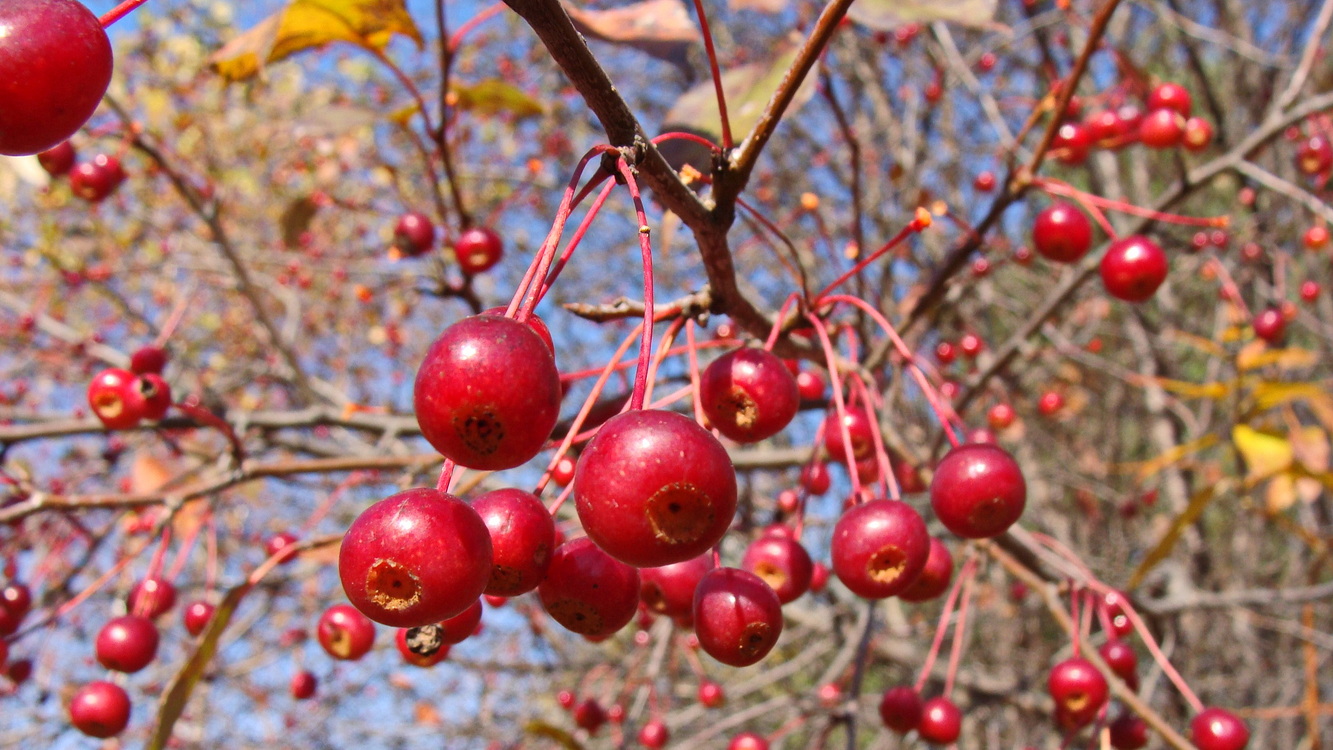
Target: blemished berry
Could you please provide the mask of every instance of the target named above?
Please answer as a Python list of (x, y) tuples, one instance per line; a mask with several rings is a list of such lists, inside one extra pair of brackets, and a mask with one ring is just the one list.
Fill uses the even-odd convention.
[(1022, 515), (1026, 501), (1026, 483), (1017, 463), (1006, 451), (992, 444), (969, 444), (952, 449), (941, 461), (931, 482), (930, 493), (932, 507), (939, 520), (953, 533), (964, 538), (976, 539), (992, 537), (1004, 532)]
[(76, 161), (77, 153), (71, 142), (67, 140), (37, 154), (40, 166), (53, 178), (63, 176), (69, 173)]
[(323, 649), (335, 659), (350, 661), (360, 660), (373, 646), (375, 635), (375, 628), (373, 622), (351, 605), (339, 604), (331, 607), (321, 615), (316, 628), (317, 639)]
[(308, 671), (303, 670), (294, 674), (289, 684), (289, 689), (293, 698), (297, 700), (306, 700), (314, 697), (317, 691), (318, 681), (315, 675)]
[(1187, 150), (1196, 152), (1206, 149), (1211, 143), (1214, 136), (1214, 131), (1212, 126), (1208, 121), (1198, 117), (1189, 117), (1185, 124), (1182, 140), (1182, 146)]
[(920, 737), (935, 744), (946, 745), (955, 742), (961, 733), (962, 714), (955, 704), (944, 697), (936, 697), (925, 702), (922, 706), (921, 718), (917, 728)]
[(921, 721), (923, 710), (923, 702), (917, 690), (910, 686), (903, 685), (887, 689), (881, 699), (878, 709), (880, 717), (887, 728), (899, 734), (906, 734), (918, 728)]
[(845, 462), (849, 453), (853, 459), (858, 461), (873, 456), (874, 452), (873, 424), (863, 408), (849, 405), (840, 422), (846, 426), (850, 441), (850, 447), (845, 443), (838, 415), (831, 411), (824, 421), (824, 446), (832, 461)]
[(772, 588), (756, 575), (740, 569), (724, 567), (714, 569), (704, 576), (696, 590), (693, 611), (695, 632), (704, 651), (722, 663), (736, 667), (750, 666), (762, 660), (772, 649), (781, 634), (783, 623), (781, 604)]
[(476, 633), (483, 614), (480, 598), (460, 614), (439, 623), (439, 637), (444, 644), (449, 645), (460, 643)]
[(1076, 657), (1057, 664), (1048, 675), (1048, 690), (1064, 723), (1076, 726), (1086, 725), (1094, 720), (1108, 699), (1109, 689), (1105, 679), (1089, 661)]
[(500, 236), (488, 227), (473, 227), (461, 232), (455, 243), (455, 252), (458, 264), (465, 274), (472, 275), (486, 271), (493, 267), (501, 260), (503, 253), (503, 245)]
[(155, 373), (146, 373), (135, 378), (127, 390), (128, 412), (139, 414), (142, 419), (150, 421), (159, 421), (166, 416), (172, 404), (172, 395), (170, 387), (162, 377)]
[(545, 579), (538, 587), (538, 597), (545, 611), (564, 628), (580, 635), (595, 637), (608, 636), (618, 631), (632, 620), (638, 608), (640, 588), (639, 570), (614, 559), (586, 537), (567, 542), (556, 549)]
[(550, 514), (538, 498), (530, 493), (512, 487), (485, 493), (471, 504), (489, 531), (492, 550), (492, 566), (485, 590), (486, 594), (512, 597), (534, 590), (544, 577), (556, 547), (556, 530)]
[(1100, 264), (1100, 274), (1107, 292), (1118, 299), (1136, 303), (1145, 301), (1153, 296), (1168, 274), (1168, 264), (1166, 255), (1158, 245), (1145, 237), (1136, 235), (1120, 239), (1109, 246)]
[(740, 567), (758, 576), (774, 590), (781, 604), (786, 604), (798, 598), (808, 590), (813, 570), (811, 558), (805, 548), (794, 538), (775, 535), (765, 535), (754, 541), (747, 547)]
[(404, 256), (413, 257), (427, 253), (434, 247), (436, 232), (435, 227), (429, 216), (419, 212), (411, 211), (400, 216), (394, 228), (394, 245)]
[(98, 373), (89, 384), (87, 393), (89, 405), (94, 414), (108, 430), (130, 429), (138, 425), (143, 417), (141, 401), (135, 401), (131, 392), (138, 378), (133, 373), (119, 368), (108, 368)]
[(833, 573), (855, 594), (865, 599), (880, 599), (899, 594), (911, 585), (926, 565), (930, 549), (930, 539), (925, 523), (915, 509), (903, 502), (891, 500), (874, 500), (851, 507), (836, 522), (830, 546)]
[(353, 605), (372, 620), (394, 627), (405, 628), (430, 624), (462, 613), (484, 593), (492, 569), (492, 545), (490, 533), (478, 513), (462, 500), (431, 488), (416, 488), (393, 495), (367, 508), (349, 527), (340, 549), (338, 569), (343, 588)]
[(116, 736), (125, 729), (129, 721), (131, 706), (130, 700), (124, 689), (113, 683), (102, 681), (96, 681), (83, 686), (74, 696), (70, 704), (69, 711), (71, 722), (79, 731), (88, 736), (102, 739)]
[(51, 149), (74, 134), (90, 118), (107, 90), (113, 67), (112, 48), (97, 16), (76, 0), (25, 0), (0, 4), (0, 92), (0, 154), (12, 156), (34, 154)]
[(692, 616), (694, 593), (703, 577), (715, 567), (711, 552), (706, 552), (689, 560), (661, 567), (649, 567), (640, 569), (640, 599), (650, 612), (673, 618)]
[(450, 652), (450, 645), (443, 642), (439, 626), (429, 625), (421, 628), (399, 628), (395, 635), (395, 646), (405, 662), (413, 666), (424, 668), (432, 667), (447, 658)]
[(1333, 167), (1333, 147), (1328, 138), (1321, 135), (1314, 135), (1302, 141), (1298, 149), (1296, 161), (1297, 167), (1304, 174), (1314, 176), (1327, 171)]
[(574, 482), (576, 509), (587, 535), (602, 549), (621, 562), (638, 567), (660, 566), (688, 560), (712, 548), (724, 536), (735, 514), (737, 499), (736, 475), (727, 451), (712, 434), (682, 414), (659, 410), (634, 410), (609, 419), (580, 455)]
[(1249, 731), (1245, 724), (1233, 714), (1220, 708), (1207, 708), (1191, 720), (1190, 731), (1190, 738), (1199, 750), (1242, 750), (1249, 743)]
[(128, 615), (112, 619), (104, 625), (98, 634), (95, 643), (95, 652), (98, 662), (108, 669), (128, 673), (138, 672), (151, 663), (156, 655), (160, 637), (156, 626), (146, 617)]
[(952, 578), (954, 567), (952, 555), (945, 544), (933, 536), (930, 540), (930, 547), (926, 563), (921, 572), (912, 583), (898, 595), (902, 600), (916, 603), (934, 599), (942, 595), (949, 587)]
[(761, 349), (746, 347), (728, 353), (713, 361), (701, 374), (699, 393), (704, 412), (717, 430), (730, 439), (743, 443), (757, 442), (777, 434), (789, 424), (799, 408), (800, 393), (794, 376), (781, 360), (770, 352)]
[(202, 632), (214, 615), (215, 609), (213, 605), (203, 601), (195, 601), (186, 606), (183, 611), (183, 623), (188, 633), (193, 636), (197, 636)]
[(528, 461), (542, 449), (558, 418), (561, 395), (559, 375), (550, 348), (530, 327), (509, 318), (488, 315), (467, 317), (449, 327), (431, 347), (417, 374), (414, 387), (414, 407), (424, 437), (442, 454), (465, 467), (484, 470), (510, 469)]
[(1092, 225), (1086, 214), (1070, 203), (1056, 202), (1039, 213), (1034, 221), (1032, 233), (1033, 247), (1044, 257), (1056, 262), (1071, 263), (1080, 259), (1088, 252), (1092, 243)]

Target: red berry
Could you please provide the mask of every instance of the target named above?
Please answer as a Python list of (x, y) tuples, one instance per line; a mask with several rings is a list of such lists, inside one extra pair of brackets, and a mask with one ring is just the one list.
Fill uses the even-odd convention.
[(203, 601), (195, 601), (186, 606), (183, 612), (183, 620), (186, 630), (193, 636), (197, 636), (202, 632), (214, 615), (215, 606)]
[(705, 680), (700, 683), (698, 690), (698, 699), (700, 703), (709, 708), (718, 708), (725, 704), (726, 700), (725, 691), (722, 685), (708, 680)]
[(712, 552), (705, 552), (692, 559), (666, 566), (642, 568), (639, 572), (641, 581), (640, 590), (640, 600), (652, 612), (674, 618), (692, 616), (694, 594), (699, 582), (714, 566)]
[(1011, 405), (1004, 403), (994, 405), (988, 412), (987, 421), (991, 428), (995, 430), (1003, 430), (1012, 425), (1016, 418), (1016, 413)]
[(924, 521), (912, 507), (903, 502), (890, 500), (874, 500), (853, 507), (844, 513), (836, 523), (830, 545), (833, 572), (855, 594), (867, 599), (880, 599), (896, 595), (907, 589), (922, 571), (929, 556), (930, 540)]
[(1087, 216), (1074, 205), (1064, 202), (1056, 202), (1039, 213), (1034, 221), (1032, 235), (1033, 246), (1042, 256), (1057, 262), (1070, 263), (1077, 261), (1087, 253), (1092, 244), (1092, 225)]
[(800, 394), (795, 378), (780, 359), (771, 353), (762, 349), (747, 347), (727, 353), (710, 364), (701, 375), (699, 393), (704, 412), (714, 427), (726, 437), (741, 443), (757, 442), (777, 434), (789, 424), (799, 408)]
[(578, 705), (574, 710), (573, 714), (576, 725), (588, 731), (590, 735), (595, 735), (608, 719), (606, 712), (596, 700), (589, 698)]
[(935, 355), (937, 360), (943, 365), (951, 364), (956, 359), (956, 350), (954, 345), (946, 341), (938, 343), (935, 349)]
[(113, 67), (111, 44), (97, 16), (76, 0), (30, 0), (0, 4), (0, 91), (0, 155), (30, 155), (53, 148), (73, 135), (92, 115), (107, 90)]
[(117, 368), (108, 368), (97, 374), (89, 384), (87, 394), (90, 407), (107, 430), (129, 429), (138, 425), (144, 415), (135, 407), (142, 408), (143, 401), (134, 399), (131, 392), (137, 379), (131, 372)]
[(155, 619), (171, 609), (176, 601), (176, 589), (170, 582), (158, 577), (149, 577), (138, 583), (131, 589), (127, 602), (129, 612)]
[(995, 189), (996, 183), (996, 178), (993, 172), (987, 171), (983, 171), (976, 176), (974, 180), (974, 189), (981, 192), (989, 192)]
[[(534, 314), (529, 314), (524, 322), (544, 341), (554, 357), (555, 351), (554, 342), (548, 326), (540, 317)], [(497, 306), (483, 310), (482, 315), (494, 315), (504, 317), (507, 307), (505, 306)]]
[(726, 747), (726, 750), (769, 750), (770, 745), (764, 737), (752, 732), (744, 732), (733, 737)]
[(567, 710), (572, 710), (575, 704), (577, 699), (574, 693), (568, 690), (560, 690), (557, 695), (557, 701), (560, 706)]
[(992, 444), (969, 444), (952, 449), (938, 465), (930, 486), (931, 503), (936, 516), (952, 532), (961, 537), (975, 539), (992, 537), (1004, 532), (1022, 515), (1026, 499), (1026, 484), (1019, 466), (1006, 451)]
[(775, 535), (766, 535), (754, 541), (747, 547), (740, 567), (759, 577), (773, 589), (782, 605), (798, 598), (808, 590), (813, 570), (811, 558), (805, 548), (794, 538)]
[(539, 599), (546, 612), (566, 629), (585, 636), (597, 637), (613, 635), (631, 621), (638, 607), (640, 587), (639, 573), (636, 569), (618, 561), (604, 552), (588, 538), (579, 538), (566, 543), (556, 549), (545, 579), (538, 588)]
[(88, 736), (98, 738), (110, 738), (122, 732), (128, 724), (131, 707), (130, 701), (124, 689), (112, 683), (103, 681), (94, 681), (80, 688), (72, 700), (69, 709), (71, 722), (79, 731)]
[(1081, 658), (1074, 657), (1057, 664), (1048, 676), (1048, 690), (1055, 702), (1057, 711), (1067, 723), (1076, 726), (1086, 725), (1095, 718), (1107, 701), (1109, 693), (1107, 682), (1091, 663)]
[(975, 359), (984, 348), (985, 344), (981, 337), (972, 333), (968, 333), (961, 337), (959, 341), (959, 349), (963, 355), (969, 359)]
[(493, 267), (501, 260), (503, 251), (501, 238), (497, 233), (487, 227), (472, 227), (461, 233), (455, 243), (455, 254), (461, 270), (466, 274), (471, 275), (483, 272)]
[(472, 505), (489, 531), (492, 551), (492, 566), (485, 589), (485, 594), (512, 597), (534, 590), (545, 576), (556, 546), (556, 531), (550, 514), (538, 498), (530, 493), (512, 487), (489, 492), (474, 500)]
[(292, 548), (298, 541), (298, 537), (292, 533), (282, 532), (271, 536), (265, 541), (264, 550), (266, 555), (270, 557), (278, 555), (280, 563), (285, 564), (297, 559), (297, 550)]
[(318, 681), (314, 674), (308, 671), (300, 671), (293, 675), (289, 685), (289, 689), (292, 696), (298, 700), (304, 700), (312, 698), (316, 694)]
[(759, 662), (771, 651), (781, 633), (783, 624), (781, 605), (775, 592), (759, 577), (744, 570), (724, 567), (714, 569), (704, 576), (696, 590), (693, 608), (695, 632), (704, 651), (722, 663), (737, 667), (745, 667)]
[(1148, 729), (1146, 723), (1136, 715), (1126, 712), (1117, 717), (1109, 726), (1109, 731), (1111, 746), (1117, 750), (1140, 750), (1148, 745)]
[(92, 161), (78, 164), (70, 173), (70, 186), (75, 195), (91, 203), (99, 203), (116, 190), (126, 180), (126, 173), (118, 159), (99, 153)]
[(161, 374), (167, 363), (167, 353), (162, 347), (147, 345), (139, 348), (132, 353), (130, 361), (130, 372), (141, 375), (150, 373)]
[(639, 743), (646, 747), (656, 750), (665, 747), (669, 738), (669, 731), (665, 723), (657, 719), (647, 721), (640, 730), (638, 737)]
[(1052, 143), (1052, 149), (1061, 163), (1069, 165), (1079, 165), (1086, 161), (1092, 142), (1091, 135), (1085, 126), (1080, 123), (1069, 122), (1060, 126)]
[(561, 396), (560, 380), (551, 351), (532, 329), (509, 318), (482, 315), (466, 318), (449, 327), (431, 347), (418, 372), (414, 388), (415, 411), (424, 437), (441, 453), (464, 467), (487, 470), (512, 468), (528, 461), (540, 451), (557, 421)]
[(922, 707), (921, 719), (918, 726), (918, 731), (921, 737), (929, 742), (945, 745), (955, 742), (961, 733), (962, 716), (960, 710), (945, 697), (936, 697), (925, 702)]
[(439, 623), (439, 636), (443, 643), (449, 645), (460, 643), (475, 633), (481, 621), (483, 610), (480, 598), (460, 614)]
[[(849, 406), (841, 420), (841, 424), (845, 425), (851, 442), (850, 451), (852, 458), (857, 461), (874, 456), (874, 443), (873, 432), (875, 428), (864, 409)], [(848, 447), (844, 442), (843, 432), (836, 412), (830, 412), (823, 423), (825, 449), (833, 461), (843, 462), (847, 460)]]
[(331, 607), (322, 614), (317, 625), (316, 634), (321, 647), (332, 657), (339, 660), (356, 661), (363, 657), (373, 646), (375, 635), (374, 625), (370, 619), (349, 604), (339, 604)]
[(590, 539), (619, 561), (639, 567), (666, 565), (687, 560), (712, 548), (724, 536), (734, 516), (737, 499), (736, 475), (727, 451), (709, 432), (682, 414), (658, 410), (632, 410), (608, 420), (580, 455), (574, 485), (577, 513)]
[(1098, 650), (1099, 654), (1114, 673), (1132, 689), (1137, 689), (1138, 685), (1137, 666), (1137, 657), (1132, 647), (1124, 641), (1116, 638), (1107, 641)]
[(1165, 254), (1158, 245), (1145, 237), (1136, 235), (1116, 240), (1107, 250), (1100, 263), (1100, 273), (1107, 292), (1118, 299), (1138, 303), (1151, 298), (1168, 274), (1168, 262)]
[(429, 217), (423, 213), (412, 211), (400, 216), (394, 228), (394, 246), (407, 257), (413, 257), (427, 253), (434, 247), (436, 231), (434, 225)]
[(460, 614), (482, 596), (492, 571), (492, 546), (489, 531), (475, 510), (457, 498), (431, 488), (417, 488), (398, 493), (372, 505), (355, 520), (346, 533), (339, 554), (339, 573), (343, 588), (353, 605), (372, 620), (394, 627), (406, 628), (430, 624)]
[(42, 168), (52, 177), (58, 177), (68, 174), (76, 162), (76, 151), (71, 142), (66, 140), (36, 155)]
[(1107, 142), (1113, 142), (1124, 136), (1126, 132), (1123, 123), (1114, 110), (1107, 109), (1095, 112), (1088, 116), (1084, 122), (1090, 139), (1095, 145), (1101, 145)]
[(449, 655), (450, 646), (442, 641), (439, 627), (432, 625), (418, 628), (398, 628), (395, 637), (395, 645), (403, 659), (408, 664), (423, 668), (429, 668), (444, 660)]
[(879, 714), (886, 727), (899, 734), (906, 734), (918, 728), (922, 718), (923, 703), (917, 690), (910, 686), (896, 686), (885, 691), (879, 705)]
[(826, 384), (822, 376), (812, 371), (803, 370), (795, 375), (799, 394), (801, 399), (807, 401), (816, 401), (824, 398)]
[(829, 575), (829, 571), (827, 567), (819, 562), (815, 562), (812, 567), (810, 590), (813, 594), (821, 592), (826, 588)]
[(552, 480), (558, 486), (563, 488), (573, 481), (576, 467), (576, 461), (574, 457), (566, 455), (560, 458), (556, 465), (552, 470), (551, 475)]
[(1286, 320), (1279, 308), (1271, 305), (1255, 316), (1252, 324), (1255, 335), (1266, 342), (1275, 345), (1280, 344), (1285, 336)]
[(138, 672), (152, 662), (156, 654), (159, 642), (159, 633), (152, 621), (142, 616), (128, 615), (116, 618), (106, 623), (98, 633), (95, 643), (95, 652), (98, 662), (106, 668), (127, 673)]
[(1324, 225), (1317, 225), (1309, 228), (1303, 235), (1303, 243), (1306, 248), (1312, 250), (1318, 250), (1328, 246), (1330, 239), (1330, 232)]
[(813, 495), (822, 495), (831, 488), (831, 475), (826, 464), (820, 461), (816, 461), (803, 466), (800, 475), (800, 484), (806, 491)]
[(28, 586), (22, 582), (12, 581), (0, 590), (0, 606), (7, 610), (12, 615), (20, 619), (26, 616), (32, 606), (32, 595)]
[(1244, 723), (1230, 712), (1217, 708), (1207, 708), (1192, 720), (1190, 738), (1199, 750), (1241, 750), (1248, 744), (1249, 732)]
[(1143, 120), (1138, 129), (1140, 141), (1149, 148), (1160, 149), (1171, 148), (1180, 144), (1184, 136), (1186, 124), (1186, 118), (1173, 109), (1158, 109), (1150, 112)]
[(1047, 416), (1053, 415), (1059, 412), (1065, 405), (1065, 399), (1058, 391), (1048, 391), (1043, 393), (1039, 399), (1037, 407), (1040, 414)]
[(1321, 287), (1319, 283), (1313, 280), (1307, 280), (1301, 283), (1299, 292), (1302, 300), (1308, 303), (1314, 302), (1319, 296), (1321, 291)]
[(929, 552), (925, 566), (912, 584), (898, 595), (900, 599), (910, 602), (924, 602), (941, 596), (949, 587), (954, 569), (953, 558), (946, 545), (937, 538), (931, 537)]
[(1145, 104), (1149, 110), (1169, 109), (1173, 110), (1183, 116), (1188, 117), (1191, 113), (1192, 101), (1190, 93), (1181, 85), (1169, 82), (1165, 82), (1156, 86), (1150, 93)]

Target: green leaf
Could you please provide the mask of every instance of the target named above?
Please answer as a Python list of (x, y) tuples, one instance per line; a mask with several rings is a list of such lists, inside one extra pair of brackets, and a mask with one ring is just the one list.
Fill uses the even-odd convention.
[(456, 85), (451, 88), (451, 94), (455, 97), (453, 104), (459, 108), (483, 115), (493, 115), (506, 112), (514, 115), (520, 119), (542, 115), (545, 111), (544, 106), (535, 99), (513, 85), (497, 79), (487, 79), (472, 85)]
[[(784, 53), (767, 63), (756, 63), (729, 69), (722, 74), (722, 82), (732, 133), (739, 140), (749, 133), (759, 121), (770, 100), (787, 74), (798, 53), (798, 45), (790, 44)], [(706, 133), (715, 141), (720, 141), (721, 123), (714, 84), (709, 80), (690, 88), (676, 101), (663, 119), (663, 131), (680, 129)], [(794, 113), (812, 98), (817, 89), (816, 78), (812, 71), (802, 83), (787, 110), (788, 114)]]

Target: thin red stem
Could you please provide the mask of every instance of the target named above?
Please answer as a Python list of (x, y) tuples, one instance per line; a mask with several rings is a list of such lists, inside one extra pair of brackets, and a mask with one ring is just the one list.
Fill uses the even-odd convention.
[(733, 148), (734, 144), (720, 71), (710, 28), (704, 8), (701, 0), (694, 0), (694, 5), (697, 13), (716, 94), (720, 118), (722, 134), (722, 145), (724, 149), (729, 150)]
[(104, 29), (109, 27), (148, 1), (146, 0), (125, 0), (110, 11), (100, 17), (99, 22)]

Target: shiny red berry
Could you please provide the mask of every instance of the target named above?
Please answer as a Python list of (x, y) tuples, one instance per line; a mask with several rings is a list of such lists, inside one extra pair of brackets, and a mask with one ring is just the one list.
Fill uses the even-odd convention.
[(94, 681), (80, 688), (72, 700), (69, 709), (71, 722), (79, 731), (88, 736), (96, 738), (108, 738), (117, 735), (125, 729), (129, 721), (131, 706), (129, 698), (124, 689), (113, 683), (102, 681)]
[(455, 254), (460, 268), (465, 274), (472, 275), (486, 271), (493, 267), (501, 260), (503, 253), (502, 240), (497, 233), (486, 227), (473, 227), (461, 232), (455, 243)]
[(1181, 85), (1170, 82), (1165, 82), (1156, 86), (1150, 93), (1146, 101), (1146, 105), (1149, 110), (1168, 109), (1173, 110), (1183, 116), (1187, 117), (1191, 114), (1192, 100), (1190, 93)]
[(785, 604), (797, 599), (809, 589), (813, 568), (812, 560), (804, 547), (794, 538), (775, 535), (766, 535), (754, 541), (747, 547), (740, 567), (756, 575), (767, 583), (777, 595), (780, 603)]
[(788, 425), (799, 409), (800, 395), (795, 377), (778, 357), (762, 349), (747, 347), (730, 352), (715, 360), (703, 371), (698, 390), (704, 412), (714, 427), (726, 437), (741, 443), (758, 442), (776, 434)]
[(1140, 141), (1149, 148), (1160, 149), (1171, 148), (1179, 145), (1184, 137), (1187, 119), (1176, 110), (1163, 108), (1151, 111), (1142, 121), (1138, 130)]
[(71, 189), (76, 196), (91, 203), (99, 203), (112, 194), (125, 180), (127, 176), (119, 160), (111, 156), (99, 154), (92, 161), (80, 163), (73, 168), (69, 177)]
[(152, 662), (156, 655), (159, 642), (159, 633), (152, 621), (145, 617), (126, 615), (107, 622), (98, 633), (95, 643), (95, 652), (98, 662), (108, 669), (128, 673), (138, 672)]
[(51, 177), (58, 177), (68, 174), (73, 167), (77, 156), (75, 148), (70, 141), (66, 140), (36, 155), (40, 165)]
[(108, 368), (98, 373), (89, 384), (87, 394), (89, 407), (107, 429), (112, 430), (130, 429), (138, 425), (143, 417), (141, 400), (135, 400), (131, 392), (137, 380), (136, 376), (128, 371), (117, 368)]
[(1084, 659), (1076, 657), (1057, 664), (1048, 675), (1048, 690), (1056, 705), (1057, 711), (1069, 725), (1084, 726), (1094, 720), (1107, 701), (1109, 694), (1107, 682), (1091, 663)]
[(335, 659), (351, 661), (359, 660), (372, 648), (375, 636), (375, 628), (373, 622), (351, 605), (339, 604), (331, 607), (322, 614), (317, 624), (316, 633), (317, 639), (323, 649)]
[(1026, 483), (1017, 463), (1006, 451), (992, 444), (969, 444), (952, 449), (938, 465), (930, 486), (931, 505), (936, 515), (946, 528), (960, 537), (975, 539), (992, 537), (1004, 532), (1022, 515), (1026, 500)]
[(315, 696), (317, 689), (318, 681), (314, 674), (308, 671), (300, 671), (294, 674), (289, 684), (289, 689), (292, 696), (298, 700), (306, 700)]
[(954, 568), (953, 558), (946, 545), (937, 538), (932, 537), (926, 564), (913, 583), (898, 595), (902, 600), (910, 602), (922, 602), (938, 598), (948, 589), (951, 582)]
[(918, 732), (921, 738), (936, 744), (946, 745), (955, 742), (961, 733), (962, 714), (955, 704), (943, 697), (936, 697), (925, 702), (922, 707), (921, 719), (918, 725)]
[(419, 212), (411, 211), (400, 216), (394, 228), (394, 246), (404, 255), (411, 257), (418, 256), (429, 252), (434, 246), (436, 234), (435, 227), (429, 216)]
[(1241, 750), (1249, 743), (1249, 732), (1244, 723), (1234, 715), (1220, 708), (1207, 708), (1191, 721), (1190, 739), (1199, 750)]
[(185, 607), (183, 611), (183, 623), (188, 633), (193, 636), (198, 636), (208, 624), (215, 612), (215, 606), (203, 601), (194, 601)]
[(1042, 256), (1057, 262), (1070, 263), (1077, 261), (1087, 253), (1092, 244), (1092, 225), (1086, 214), (1071, 204), (1064, 202), (1056, 202), (1039, 213), (1034, 221), (1032, 233), (1033, 246)]
[(128, 609), (131, 614), (137, 614), (145, 616), (151, 619), (155, 619), (171, 609), (176, 601), (176, 588), (168, 581), (159, 577), (150, 577), (144, 579), (133, 587), (128, 597)]
[(492, 551), (492, 567), (485, 590), (486, 594), (510, 597), (533, 591), (545, 576), (556, 546), (556, 531), (549, 512), (535, 495), (515, 488), (506, 488), (487, 493), (473, 501), (472, 506), (489, 531)]
[(695, 632), (704, 651), (722, 663), (737, 667), (749, 666), (761, 660), (771, 651), (781, 633), (783, 624), (781, 605), (775, 592), (759, 577), (740, 569), (724, 567), (714, 569), (704, 576), (696, 590), (693, 613)]
[(883, 694), (878, 709), (880, 717), (887, 728), (899, 734), (906, 734), (916, 729), (921, 722), (923, 711), (923, 701), (915, 688), (906, 685), (890, 688)]
[(1276, 345), (1281, 343), (1285, 336), (1286, 320), (1281, 310), (1275, 306), (1268, 306), (1255, 316), (1252, 324), (1255, 335), (1259, 338), (1270, 344)]
[(1145, 237), (1136, 235), (1120, 239), (1110, 245), (1102, 259), (1100, 266), (1100, 274), (1107, 292), (1113, 297), (1130, 302), (1142, 302), (1152, 297), (1168, 275), (1168, 264), (1166, 255), (1158, 245)]
[(566, 542), (556, 550), (545, 578), (538, 588), (538, 596), (543, 607), (554, 620), (568, 630), (586, 636), (597, 637), (608, 636), (618, 631), (632, 620), (639, 604), (640, 580), (637, 569), (618, 561), (604, 552), (587, 537)]
[(641, 568), (639, 572), (641, 581), (640, 598), (644, 605), (652, 612), (674, 618), (691, 616), (695, 591), (703, 577), (714, 568), (713, 557), (711, 551), (685, 561), (665, 566)]
[(855, 594), (867, 599), (880, 599), (896, 595), (907, 589), (922, 571), (929, 556), (930, 538), (925, 524), (918, 512), (904, 502), (890, 500), (874, 500), (851, 507), (836, 522), (830, 546), (833, 573)]

